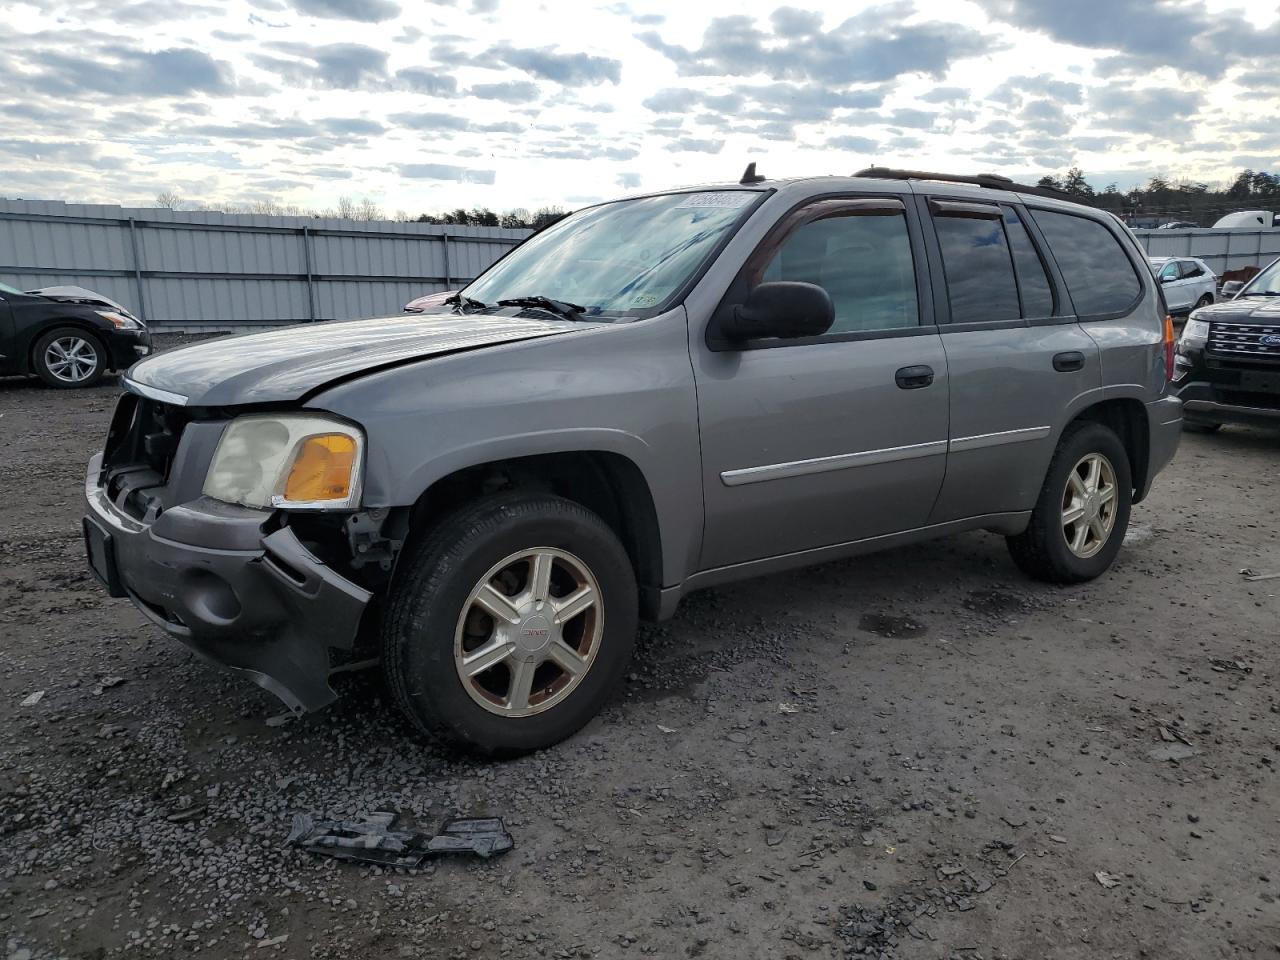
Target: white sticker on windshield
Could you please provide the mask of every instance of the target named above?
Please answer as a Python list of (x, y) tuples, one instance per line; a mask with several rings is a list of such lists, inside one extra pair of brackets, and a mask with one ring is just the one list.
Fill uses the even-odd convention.
[(689, 194), (675, 208), (726, 208), (733, 209), (740, 208), (750, 202), (757, 194), (746, 191), (714, 191), (709, 192)]

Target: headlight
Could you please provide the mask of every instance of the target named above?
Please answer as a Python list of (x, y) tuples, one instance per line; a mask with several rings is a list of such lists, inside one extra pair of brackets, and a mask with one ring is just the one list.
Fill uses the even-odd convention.
[(248, 415), (232, 421), (222, 435), (206, 477), (203, 493), (212, 498), (256, 508), (277, 507), (296, 509), (354, 509), (359, 505), (364, 438), (360, 429), (323, 415)]
[(1209, 333), (1209, 323), (1205, 321), (1193, 319), (1188, 319), (1185, 324), (1180, 337), (1181, 341), (1198, 342), (1202, 342), (1207, 341)]
[(142, 328), (141, 324), (134, 318), (114, 311), (104, 310), (97, 310), (94, 312), (109, 322), (117, 329), (124, 330), (137, 330)]

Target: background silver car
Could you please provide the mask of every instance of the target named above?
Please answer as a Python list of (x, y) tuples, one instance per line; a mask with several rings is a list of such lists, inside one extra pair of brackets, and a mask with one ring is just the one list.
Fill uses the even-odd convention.
[(1211, 304), (1217, 299), (1217, 278), (1210, 268), (1200, 259), (1188, 257), (1182, 258), (1151, 257), (1149, 262), (1160, 283), (1170, 312), (1180, 313)]

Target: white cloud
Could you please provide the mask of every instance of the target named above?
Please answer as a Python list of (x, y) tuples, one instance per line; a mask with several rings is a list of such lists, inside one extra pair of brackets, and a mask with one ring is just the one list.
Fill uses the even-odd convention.
[(736, 178), (749, 159), (773, 177), (847, 171), (871, 162), (962, 171), (992, 170), (1031, 179), (1076, 163), (1124, 186), (1152, 175), (1227, 180), (1245, 157), (1256, 167), (1280, 167), (1280, 149), (1270, 120), (1280, 112), (1280, 76), (1269, 53), (1280, 48), (1280, 15), (1265, 10), (1244, 16), (1227, 0), (1175, 5), (1148, 0), (1082, 0), (1089, 9), (1034, 0), (880, 0), (778, 2), (749, 17), (731, 0), (517, 3), (510, 0), (294, 0), (264, 6), (251, 0), (19, 0), (0, 37), (1, 182), (6, 193), (71, 200), (146, 203), (162, 188), (214, 203), (271, 195), (283, 203), (323, 209), (342, 195), (368, 196), (386, 208), (415, 212), (457, 207), (530, 208), (638, 189)]

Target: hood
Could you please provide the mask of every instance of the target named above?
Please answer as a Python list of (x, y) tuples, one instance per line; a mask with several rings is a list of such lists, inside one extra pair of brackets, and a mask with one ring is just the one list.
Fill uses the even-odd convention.
[(135, 319), (133, 313), (122, 305), (100, 294), (82, 287), (81, 286), (55, 286), (26, 291), (27, 294), (61, 302), (94, 304), (109, 307)]
[(1219, 302), (1194, 310), (1194, 319), (1209, 322), (1232, 322), (1239, 323), (1280, 324), (1280, 297), (1270, 296), (1247, 297)]
[(581, 330), (593, 325), (578, 322), (507, 315), (458, 315), (451, 312), (293, 326), (263, 333), (210, 340), (154, 355), (132, 366), (125, 379), (126, 387), (167, 402), (193, 406), (224, 406), (297, 400), (329, 383), (399, 364), (506, 343)]

